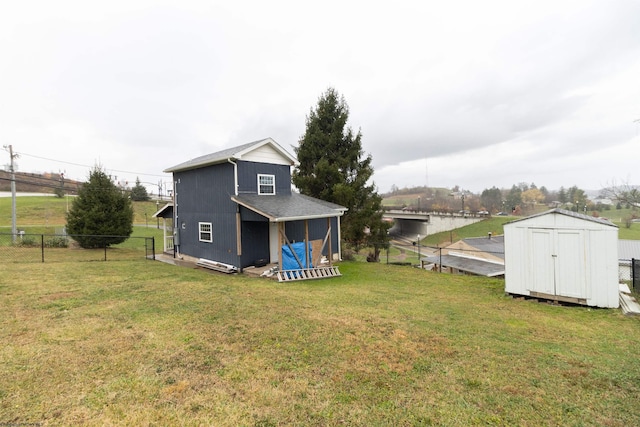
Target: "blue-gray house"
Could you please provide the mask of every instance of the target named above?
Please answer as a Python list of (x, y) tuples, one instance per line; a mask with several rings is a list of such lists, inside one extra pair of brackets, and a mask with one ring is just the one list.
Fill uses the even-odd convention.
[(160, 217), (172, 217), (174, 255), (185, 255), (231, 266), (239, 270), (249, 266), (280, 263), (283, 248), (301, 242), (313, 247), (313, 260), (301, 260), (305, 268), (319, 264), (320, 257), (324, 256), (329, 262), (340, 257), (340, 218), (347, 209), (335, 204), (292, 192), (291, 169), (297, 160), (271, 138), (267, 138), (193, 159), (164, 170), (173, 175), (173, 202), (155, 214)]

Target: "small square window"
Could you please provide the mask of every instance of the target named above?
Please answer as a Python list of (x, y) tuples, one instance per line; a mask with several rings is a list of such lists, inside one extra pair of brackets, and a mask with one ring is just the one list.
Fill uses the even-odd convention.
[(204, 242), (211, 242), (213, 241), (212, 234), (212, 223), (209, 223), (199, 222), (199, 241)]
[(275, 195), (275, 176), (273, 175), (258, 174), (258, 194), (263, 195)]

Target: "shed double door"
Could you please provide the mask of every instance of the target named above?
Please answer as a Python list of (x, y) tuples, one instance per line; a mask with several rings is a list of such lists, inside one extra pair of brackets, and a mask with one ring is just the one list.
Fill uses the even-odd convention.
[(531, 228), (530, 233), (529, 259), (531, 276), (530, 285), (530, 291), (553, 295), (580, 298), (586, 298), (587, 282), (584, 234), (584, 230)]

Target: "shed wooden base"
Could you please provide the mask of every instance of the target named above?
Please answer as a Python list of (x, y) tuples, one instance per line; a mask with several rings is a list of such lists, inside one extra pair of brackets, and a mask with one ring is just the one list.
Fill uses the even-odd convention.
[(527, 298), (547, 301), (557, 303), (564, 303), (582, 305), (587, 305), (587, 301), (586, 299), (570, 297), (548, 294), (536, 292), (530, 292), (530, 294), (526, 295), (510, 293), (510, 295), (515, 298)]

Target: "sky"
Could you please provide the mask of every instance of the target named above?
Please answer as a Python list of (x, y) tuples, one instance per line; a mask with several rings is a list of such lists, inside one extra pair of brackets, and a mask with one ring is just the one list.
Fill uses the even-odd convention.
[[(363, 153), (372, 155), (375, 172), (373, 178), (379, 192), (412, 186), (453, 187), (475, 192), (491, 187), (508, 188), (523, 181), (552, 190), (572, 186), (592, 190), (615, 184), (640, 184), (640, 1), (429, 1), (241, 1), (192, 0), (32, 1), (4, 1), (0, 7), (0, 146), (13, 145), (18, 172), (64, 172), (69, 179), (85, 180), (97, 164), (120, 181), (134, 182), (137, 176), (152, 193), (170, 185), (171, 177), (162, 170), (196, 157), (270, 136), (292, 154), (305, 130), (305, 119), (327, 88), (336, 88), (350, 107), (349, 127), (362, 133)], [(9, 152), (0, 151), (0, 166), (9, 164)]]

